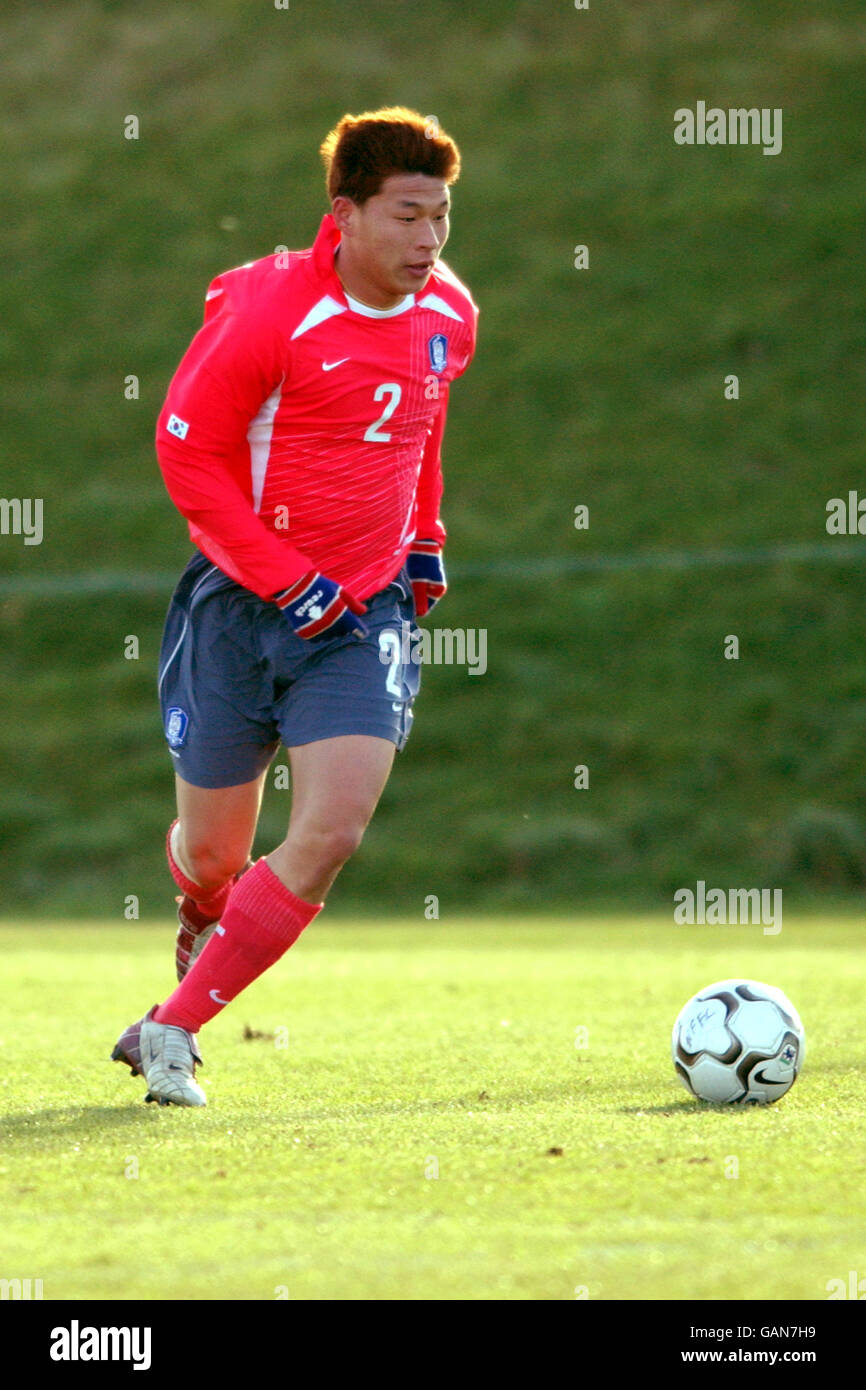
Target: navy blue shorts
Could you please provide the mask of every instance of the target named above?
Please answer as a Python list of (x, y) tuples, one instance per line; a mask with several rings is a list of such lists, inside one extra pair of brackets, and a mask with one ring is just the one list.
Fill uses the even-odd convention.
[(401, 749), (408, 738), (413, 716), (412, 706), (420, 684), (420, 665), (407, 659), (416, 619), (412, 591), (404, 569), (387, 588), (367, 599), (368, 638), (343, 637), (315, 645), (297, 636), (279, 609), (233, 581), (198, 552), (185, 569), (169, 606), (160, 654), (159, 690), (164, 730), (176, 771), (189, 783), (204, 788), (224, 788), (252, 781), (266, 769), (281, 744), (289, 748), (341, 735), (370, 735), (387, 739)]

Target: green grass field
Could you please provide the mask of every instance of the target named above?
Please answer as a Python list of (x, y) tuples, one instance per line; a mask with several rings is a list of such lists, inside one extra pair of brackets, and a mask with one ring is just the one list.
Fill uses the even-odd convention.
[[(575, 920), (528, 918), (318, 924), (282, 961), (202, 1033), (207, 1110), (182, 1111), (143, 1105), (144, 1085), (107, 1057), (120, 1030), (170, 990), (173, 931), (169, 923), (62, 927), (9, 923), (0, 928), (2, 1109), (0, 1276), (42, 1278), (45, 1299), (573, 1299), (582, 1286), (590, 1299), (825, 1299), (827, 1280), (866, 1272), (863, 995), (866, 975), (861, 922), (851, 918), (786, 920), (778, 937), (764, 937), (759, 927), (675, 927), (670, 919), (610, 917)], [(690, 1100), (670, 1068), (669, 1033), (678, 1009), (695, 989), (732, 973), (766, 980), (785, 988), (802, 1014), (808, 1037), (805, 1070), (789, 1095), (769, 1109), (715, 1110)]]
[[(866, 711), (864, 537), (828, 537), (826, 500), (862, 486), (866, 359), (864, 227), (866, 220), (866, 35), (862, 1), (628, 0), (588, 8), (526, 0), (370, 0), (350, 13), (345, 0), (293, 0), (288, 11), (247, 1), (7, 0), (0, 10), (4, 275), (0, 284), (0, 412), (5, 428), (2, 495), (45, 498), (45, 540), (37, 547), (0, 535), (0, 874), (5, 913), (107, 916), (133, 891), (150, 917), (162, 911), (165, 867), (159, 848), (173, 791), (155, 694), (159, 639), (171, 589), (189, 555), (186, 528), (166, 495), (154, 457), (154, 425), (170, 379), (200, 320), (208, 282), (227, 266), (310, 242), (327, 207), (318, 144), (342, 113), (404, 101), (438, 117), (464, 154), (447, 258), (481, 305), (477, 358), (449, 402), (443, 502), (451, 589), (435, 624), (488, 632), (489, 671), (477, 680), (455, 665), (427, 670), (411, 744), (342, 891), (363, 909), (377, 910), (386, 873), (394, 913), (406, 911), (429, 849), (405, 828), (421, 818), (437, 851), (436, 886), (466, 911), (534, 910), (628, 893), (632, 908), (662, 909), (676, 886), (701, 879), (860, 895), (866, 886), (866, 827), (862, 789)], [(675, 145), (673, 112), (698, 100), (784, 110), (784, 150)], [(288, 810), (277, 794), (264, 806), (262, 853), (283, 836)], [(653, 568), (669, 551), (693, 557), (695, 567)], [(575, 792), (573, 767), (590, 767), (592, 792)], [(699, 563), (712, 550), (745, 555), (740, 563)], [(727, 633), (741, 637), (741, 659), (722, 658)], [(575, 244), (590, 246), (590, 269), (574, 269)], [(574, 529), (575, 504), (590, 507), (589, 530)], [(126, 114), (140, 117), (140, 139), (123, 138)], [(723, 398), (727, 374), (740, 377), (740, 400)], [(140, 659), (125, 659), (126, 635), (139, 637)], [(123, 391), (128, 373), (139, 380), (138, 400)]]

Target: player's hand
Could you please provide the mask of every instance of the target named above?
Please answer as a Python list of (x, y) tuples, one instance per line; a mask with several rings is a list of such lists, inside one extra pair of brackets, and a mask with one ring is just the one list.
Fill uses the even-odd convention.
[(362, 638), (368, 635), (369, 629), (359, 615), (366, 612), (366, 606), (339, 584), (315, 571), (310, 571), (281, 594), (275, 595), (274, 600), (298, 636), (313, 643), (329, 641), (337, 637), (352, 636)]
[(440, 544), (432, 540), (416, 540), (411, 545), (406, 564), (414, 595), (417, 617), (422, 617), (429, 613), (446, 592), (447, 585)]

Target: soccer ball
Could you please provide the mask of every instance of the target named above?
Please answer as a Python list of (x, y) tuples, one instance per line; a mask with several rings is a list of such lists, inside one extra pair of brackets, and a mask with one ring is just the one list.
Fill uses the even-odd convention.
[(672, 1031), (672, 1058), (677, 1075), (692, 1095), (709, 1102), (736, 1104), (764, 1104), (776, 1101), (790, 1089), (799, 1074), (805, 1054), (805, 1032), (797, 1011), (780, 989), (756, 981), (731, 979), (707, 986), (686, 1003), (677, 1018)]

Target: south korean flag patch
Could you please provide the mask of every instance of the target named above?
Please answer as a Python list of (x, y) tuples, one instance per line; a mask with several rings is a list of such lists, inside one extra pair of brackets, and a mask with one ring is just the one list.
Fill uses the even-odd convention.
[(447, 366), (448, 342), (447, 336), (441, 332), (431, 336), (428, 342), (428, 353), (431, 366), (434, 372), (441, 374)]
[(167, 431), (183, 441), (186, 437), (189, 429), (189, 423), (172, 413), (168, 420), (166, 427)]
[(165, 731), (169, 749), (179, 749), (184, 743), (189, 723), (189, 718), (185, 710), (179, 707), (172, 707), (167, 711)]

